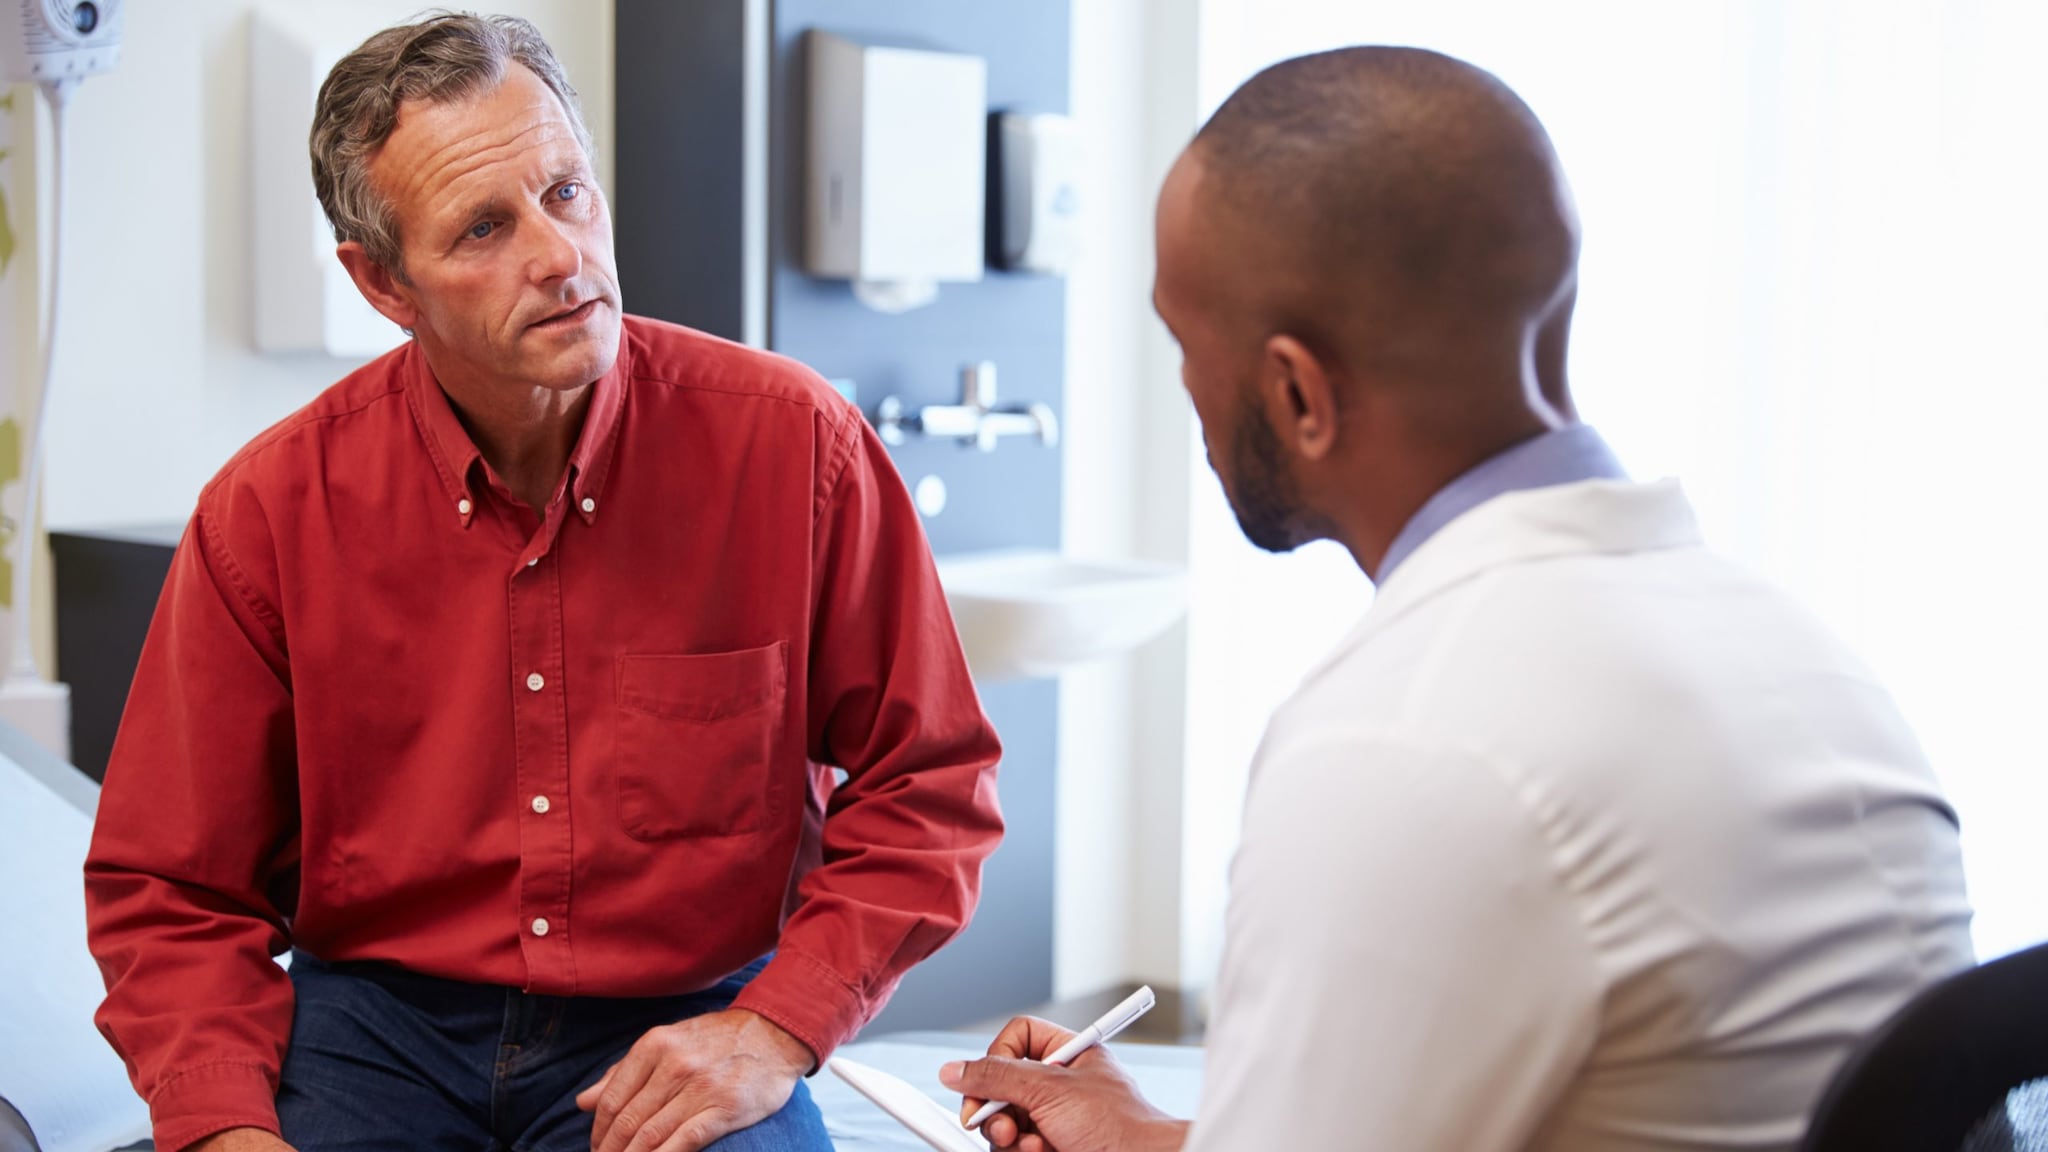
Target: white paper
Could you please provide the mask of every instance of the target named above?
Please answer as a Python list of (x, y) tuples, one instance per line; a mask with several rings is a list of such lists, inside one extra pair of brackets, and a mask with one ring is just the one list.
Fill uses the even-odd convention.
[(979, 1137), (962, 1128), (960, 1117), (908, 1083), (888, 1073), (839, 1056), (829, 1061), (828, 1066), (833, 1073), (860, 1092), (939, 1152), (988, 1152), (988, 1145)]
[(122, 1063), (95, 1028), (92, 1016), (104, 994), (99, 972), (86, 946), (82, 870), (91, 832), (89, 819), (5, 755), (0, 755), (0, 923), (6, 926), (6, 945), (0, 948), (0, 1092), (25, 1116), (45, 1152), (98, 1152), (149, 1135), (147, 1108), (132, 1090)]

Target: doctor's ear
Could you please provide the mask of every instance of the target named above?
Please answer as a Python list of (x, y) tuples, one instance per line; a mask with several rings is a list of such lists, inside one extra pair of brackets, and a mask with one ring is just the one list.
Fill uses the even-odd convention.
[(1297, 338), (1283, 334), (1270, 337), (1266, 342), (1261, 385), (1266, 414), (1278, 437), (1297, 454), (1311, 461), (1322, 461), (1334, 448), (1338, 429), (1337, 399), (1332, 379), (1319, 359)]

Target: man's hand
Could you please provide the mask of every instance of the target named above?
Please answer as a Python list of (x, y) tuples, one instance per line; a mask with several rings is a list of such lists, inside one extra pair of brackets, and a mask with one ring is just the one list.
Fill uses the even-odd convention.
[(595, 1112), (592, 1152), (696, 1152), (726, 1135), (754, 1125), (779, 1111), (790, 1100), (796, 1082), (814, 1066), (814, 1056), (806, 1045), (767, 1019), (745, 1010), (726, 1010), (650, 1030), (597, 1082), (576, 1097), (578, 1108)]
[(964, 1095), (962, 1123), (989, 1098), (1009, 1101), (1014, 1107), (994, 1116), (982, 1126), (982, 1134), (997, 1148), (1017, 1148), (1024, 1152), (1178, 1152), (1185, 1142), (1188, 1125), (1151, 1108), (1106, 1049), (1094, 1047), (1065, 1068), (1036, 1063), (1074, 1034), (1037, 1018), (1019, 1017), (1006, 1026), (991, 1044), (988, 1057), (974, 1062), (948, 1064), (941, 1071), (941, 1082)]
[(187, 1152), (293, 1152), (292, 1147), (276, 1135), (262, 1129), (250, 1127), (242, 1127), (227, 1130), (211, 1135), (188, 1147)]

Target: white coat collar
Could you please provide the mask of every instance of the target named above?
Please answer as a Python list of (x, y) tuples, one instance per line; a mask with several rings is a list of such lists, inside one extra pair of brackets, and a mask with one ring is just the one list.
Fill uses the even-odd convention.
[(1524, 563), (1577, 555), (1628, 554), (1704, 544), (1691, 506), (1677, 480), (1667, 479), (1648, 483), (1612, 480), (1596, 480), (1504, 493), (1466, 512), (1426, 540), (1380, 587), (1367, 614), (1333, 656), (1332, 660), (1419, 604), (1491, 570)]

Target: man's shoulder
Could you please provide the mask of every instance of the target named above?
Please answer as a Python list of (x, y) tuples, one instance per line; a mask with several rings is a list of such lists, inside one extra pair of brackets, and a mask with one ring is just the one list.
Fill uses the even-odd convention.
[(851, 409), (843, 397), (815, 371), (791, 358), (669, 322), (628, 314), (624, 319), (624, 334), (631, 357), (631, 376), (637, 386), (780, 403), (839, 419)]
[(414, 346), (409, 342), (348, 373), (309, 402), (260, 433), (231, 456), (202, 491), (200, 505), (202, 512), (231, 492), (258, 493), (281, 486), (291, 487), (317, 470), (331, 455), (352, 456), (351, 437), (388, 434), (393, 420), (405, 416), (404, 368)]

